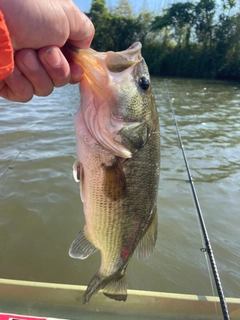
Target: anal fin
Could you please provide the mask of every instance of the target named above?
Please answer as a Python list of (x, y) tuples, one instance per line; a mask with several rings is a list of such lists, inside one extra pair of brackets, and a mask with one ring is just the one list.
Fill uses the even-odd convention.
[(81, 259), (81, 260), (85, 259), (90, 255), (97, 251), (98, 249), (86, 238), (85, 233), (85, 229), (81, 230), (83, 231), (80, 231), (76, 238), (72, 243), (69, 250), (69, 254), (72, 258)]
[(157, 238), (158, 224), (157, 208), (156, 205), (153, 211), (152, 216), (147, 229), (141, 240), (139, 242), (137, 247), (135, 251), (136, 255), (139, 260), (143, 260), (149, 257), (152, 253), (153, 252), (156, 245)]

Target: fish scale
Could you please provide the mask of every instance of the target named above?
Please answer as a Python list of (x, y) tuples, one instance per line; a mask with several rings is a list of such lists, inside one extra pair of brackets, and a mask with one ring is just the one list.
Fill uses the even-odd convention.
[[(80, 85), (81, 105), (75, 117), (75, 127), (77, 143), (77, 162), (80, 174), (80, 186), (86, 224), (84, 228), (73, 242), (69, 251), (70, 257), (84, 259), (97, 250), (101, 251), (101, 265), (99, 270), (90, 281), (83, 297), (83, 303), (87, 303), (93, 294), (102, 289), (104, 294), (109, 298), (123, 301), (127, 300), (127, 288), (126, 273), (127, 265), (135, 251), (139, 259), (147, 258), (153, 251), (156, 243), (157, 233), (157, 207), (156, 207), (160, 166), (160, 138), (158, 116), (150, 84), (150, 79), (145, 61), (141, 56), (141, 43), (135, 43), (128, 49), (122, 52), (114, 52), (100, 53), (90, 49), (71, 53), (72, 59), (83, 67), (85, 73)], [(74, 165), (74, 177), (78, 176)]]

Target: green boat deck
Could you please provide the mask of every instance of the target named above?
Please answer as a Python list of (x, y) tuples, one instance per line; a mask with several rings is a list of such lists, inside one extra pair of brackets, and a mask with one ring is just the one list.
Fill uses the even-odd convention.
[[(26, 315), (50, 317), (73, 320), (86, 319), (96, 319), (100, 320), (105, 319), (159, 319), (212, 319), (223, 319), (218, 297), (213, 297), (156, 292), (128, 290), (128, 298), (126, 302), (118, 302), (107, 298), (100, 292), (92, 297), (91, 301), (85, 305), (82, 304), (81, 299), (86, 287), (82, 286), (59, 284), (34, 282), (2, 279), (0, 279), (0, 312)], [(231, 320), (235, 320), (240, 319), (240, 299), (232, 298), (226, 298), (227, 303)]]

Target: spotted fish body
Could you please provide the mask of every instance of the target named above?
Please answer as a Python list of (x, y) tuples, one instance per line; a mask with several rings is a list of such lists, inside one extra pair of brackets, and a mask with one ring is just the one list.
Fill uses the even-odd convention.
[(99, 53), (93, 50), (81, 50), (71, 54), (74, 61), (82, 66), (84, 70), (84, 76), (80, 83), (81, 105), (75, 117), (75, 127), (77, 143), (77, 159), (74, 165), (74, 177), (80, 184), (80, 193), (83, 204), (86, 224), (84, 228), (73, 242), (69, 251), (70, 257), (84, 259), (97, 250), (101, 251), (101, 265), (99, 270), (92, 278), (83, 297), (83, 303), (88, 302), (92, 295), (101, 289), (106, 296), (113, 299), (125, 301), (127, 297), (126, 268), (134, 251), (139, 259), (147, 258), (153, 251), (156, 243), (157, 233), (157, 194), (159, 177), (160, 157), (160, 140), (158, 116), (151, 88), (148, 70), (145, 62), (141, 55), (141, 43), (135, 43), (128, 49), (121, 52), (113, 52)]

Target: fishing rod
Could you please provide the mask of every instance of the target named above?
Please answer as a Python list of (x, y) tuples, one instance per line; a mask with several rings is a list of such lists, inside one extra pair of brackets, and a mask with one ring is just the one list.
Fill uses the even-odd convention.
[(185, 164), (192, 192), (200, 223), (204, 238), (206, 247), (203, 251), (207, 251), (211, 266), (218, 294), (224, 319), (225, 320), (230, 320), (230, 318), (222, 286), (217, 266), (212, 248), (203, 216), (198, 199), (197, 195), (192, 176), (183, 144), (180, 133), (171, 99), (170, 96), (166, 79), (165, 80), (165, 86), (167, 93), (170, 106), (176, 129), (177, 134)]

